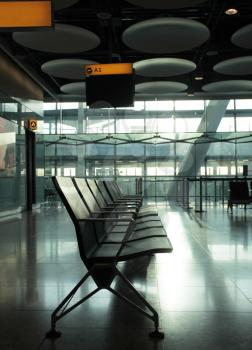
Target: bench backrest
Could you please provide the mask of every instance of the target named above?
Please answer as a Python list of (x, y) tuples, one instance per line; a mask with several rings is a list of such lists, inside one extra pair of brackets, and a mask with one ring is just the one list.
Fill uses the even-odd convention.
[(107, 204), (100, 192), (95, 182), (95, 180), (91, 179), (86, 179), (86, 181), (92, 193), (98, 204), (100, 208), (100, 209), (106, 207), (107, 205)]
[(91, 216), (93, 212), (99, 212), (100, 210), (100, 208), (97, 203), (86, 181), (84, 178), (74, 178), (74, 182), (82, 197), (89, 211), (89, 212)]
[(72, 179), (68, 177), (59, 177), (57, 176), (52, 178), (56, 189), (68, 212), (75, 226), (77, 239), (81, 258), (86, 265), (92, 256), (92, 255), (97, 248), (98, 247), (97, 232), (104, 233), (103, 228), (99, 227), (100, 223), (97, 225), (93, 222), (84, 220), (90, 218), (89, 212), (72, 181)]
[(119, 199), (120, 198), (120, 194), (116, 191), (112, 182), (110, 181), (104, 181), (105, 185), (105, 186), (107, 189), (107, 190), (109, 193), (113, 201), (115, 201)]
[(113, 201), (110, 196), (102, 180), (97, 180), (96, 182), (97, 186), (105, 200), (108, 204), (113, 204)]
[(230, 181), (229, 183), (230, 195), (230, 199), (235, 199), (240, 200), (244, 199), (245, 200), (249, 199), (249, 190), (247, 181)]

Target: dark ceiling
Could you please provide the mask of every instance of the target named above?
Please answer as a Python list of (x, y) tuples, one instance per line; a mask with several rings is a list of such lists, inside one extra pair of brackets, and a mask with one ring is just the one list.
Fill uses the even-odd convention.
[[(79, 26), (91, 30), (100, 37), (101, 43), (97, 49), (74, 55), (45, 53), (25, 48), (15, 43), (9, 33), (2, 34), (2, 37), (11, 49), (12, 55), (32, 72), (36, 72), (37, 77), (48, 87), (47, 91), (60, 95), (60, 86), (70, 81), (51, 77), (41, 71), (40, 66), (47, 61), (59, 58), (81, 58), (90, 59), (101, 63), (116, 62), (134, 62), (148, 58), (163, 57), (171, 57), (187, 59), (194, 62), (197, 66), (196, 70), (191, 73), (163, 80), (171, 80), (183, 82), (189, 86), (189, 91), (201, 92), (201, 86), (207, 83), (228, 79), (245, 79), (252, 80), (252, 76), (227, 76), (213, 72), (213, 66), (217, 63), (230, 58), (251, 55), (251, 50), (239, 48), (231, 43), (230, 38), (236, 30), (252, 22), (252, 0), (231, 1), (227, 0), (209, 0), (196, 7), (168, 10), (157, 10), (140, 8), (122, 0), (81, 0), (71, 7), (55, 12), (55, 23), (61, 23)], [(147, 54), (130, 49), (122, 43), (121, 37), (124, 30), (131, 25), (140, 21), (157, 17), (181, 17), (196, 20), (206, 25), (211, 33), (210, 39), (201, 46), (185, 52), (173, 54)], [(225, 14), (225, 9), (235, 6), (239, 11), (237, 15), (229, 16)], [(156, 79), (136, 76), (137, 83)], [(194, 79), (197, 75), (201, 75), (205, 78), (201, 82)]]

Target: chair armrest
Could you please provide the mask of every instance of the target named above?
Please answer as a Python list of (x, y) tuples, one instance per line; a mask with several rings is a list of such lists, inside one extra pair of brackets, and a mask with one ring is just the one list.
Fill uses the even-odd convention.
[(134, 231), (136, 222), (134, 221), (136, 220), (132, 220), (129, 224), (125, 234), (122, 241), (120, 248), (118, 250), (114, 260), (115, 264), (116, 264), (119, 258), (121, 253), (128, 241), (131, 235)]
[(136, 221), (132, 218), (117, 218), (119, 217), (110, 218), (112, 217), (108, 218), (101, 218), (103, 217), (99, 218), (92, 217), (88, 218), (82, 219), (77, 220), (80, 222), (91, 221), (92, 223), (92, 221), (96, 222), (95, 221), (99, 222), (104, 221), (111, 221), (115, 222), (113, 221), (123, 222), (127, 222), (129, 223), (134, 222)]
[(112, 211), (97, 211), (91, 212), (91, 215), (96, 214), (98, 215), (101, 214), (104, 216), (105, 215), (110, 215), (114, 214), (117, 215), (117, 214), (121, 215), (125, 215), (126, 217), (127, 213), (129, 215), (127, 216), (136, 217), (136, 213), (134, 212), (119, 211), (115, 210), (110, 210)]

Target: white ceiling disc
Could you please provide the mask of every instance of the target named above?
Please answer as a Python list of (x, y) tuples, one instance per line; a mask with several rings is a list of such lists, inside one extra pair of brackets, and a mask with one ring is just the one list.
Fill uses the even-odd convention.
[(127, 0), (129, 3), (146, 8), (157, 9), (171, 9), (184, 8), (193, 6), (197, 5), (206, 1), (207, 0)]
[(84, 66), (90, 64), (94, 64), (98, 63), (90, 60), (80, 59), (55, 59), (57, 60), (52, 60), (45, 63), (41, 66), (41, 70), (51, 76), (61, 78), (75, 80), (84, 79), (85, 77)]
[(43, 31), (23, 32), (13, 32), (13, 39), (21, 45), (35, 50), (54, 53), (74, 53), (88, 51), (95, 48), (100, 44), (100, 40), (97, 35), (90, 31), (80, 27), (63, 24), (56, 24), (54, 30)]
[(180, 98), (182, 97), (186, 98), (188, 96), (187, 92), (183, 92), (179, 93), (175, 93), (159, 94), (160, 95), (154, 94), (140, 94), (140, 93), (135, 95), (135, 101), (142, 101), (146, 100), (147, 101), (151, 101), (156, 99), (161, 101), (164, 100), (172, 98), (172, 99), (176, 98)]
[(135, 70), (137, 75), (145, 76), (150, 77), (167, 77), (180, 75), (188, 73), (194, 71), (196, 67), (195, 63), (184, 59), (172, 58), (155, 58), (153, 59), (148, 59), (136, 62), (135, 62), (133, 66)]
[(122, 39), (125, 45), (140, 52), (153, 53), (173, 53), (186, 51), (201, 45), (206, 41), (207, 41), (210, 35), (209, 29), (203, 24), (193, 20), (182, 18), (171, 18), (158, 18), (146, 20), (135, 24), (127, 28), (122, 35)]
[(154, 81), (152, 82), (148, 82), (137, 84), (135, 87), (135, 91), (136, 93), (147, 94), (163, 94), (180, 92), (185, 91), (188, 87), (188, 86), (184, 84), (179, 82), (161, 81)]
[(252, 39), (251, 41), (252, 33), (252, 24), (250, 24), (243, 27), (234, 33), (231, 38), (232, 43), (236, 45), (237, 46), (244, 48), (252, 49)]
[(74, 95), (85, 95), (86, 91), (86, 86), (85, 82), (74, 82), (76, 83), (72, 83), (61, 86), (60, 90), (64, 93)]
[(252, 89), (252, 81), (246, 80), (228, 80), (224, 81), (219, 81), (204, 85), (202, 88), (203, 91), (210, 92), (223, 93), (221, 92), (227, 93), (238, 92), (251, 91)]
[(54, 0), (54, 9), (57, 10), (63, 9), (71, 6), (78, 2), (80, 0)]
[(215, 65), (213, 68), (216, 72), (223, 74), (232, 75), (245, 75), (252, 74), (252, 56), (245, 56), (243, 57), (239, 57), (223, 61)]

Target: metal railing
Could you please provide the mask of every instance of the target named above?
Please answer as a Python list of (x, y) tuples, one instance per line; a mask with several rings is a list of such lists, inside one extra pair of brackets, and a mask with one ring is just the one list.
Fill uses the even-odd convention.
[[(214, 177), (210, 176), (194, 177), (152, 177), (148, 176), (142, 177), (127, 177), (122, 176), (118, 177), (103, 177), (104, 180), (116, 180), (122, 190), (126, 194), (142, 194), (146, 198), (153, 199), (158, 202), (159, 200), (173, 202), (182, 207), (186, 210), (193, 209), (198, 212), (202, 212), (206, 210), (209, 205), (219, 204), (225, 206), (227, 203), (229, 196), (229, 182), (232, 180), (240, 180), (245, 178), (229, 177)], [(48, 200), (49, 201), (59, 200), (53, 196), (49, 196), (48, 187), (44, 189)], [(252, 178), (246, 178), (246, 180), (252, 182)], [(50, 187), (50, 190), (54, 193), (54, 188)]]

